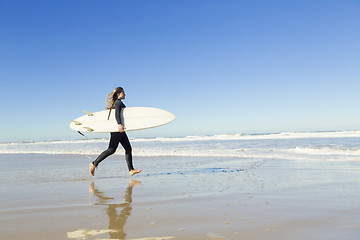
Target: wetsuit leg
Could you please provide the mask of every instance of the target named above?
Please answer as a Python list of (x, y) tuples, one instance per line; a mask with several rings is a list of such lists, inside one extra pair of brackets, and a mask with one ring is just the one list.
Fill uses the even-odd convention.
[(132, 148), (129, 140), (126, 133), (125, 132), (121, 132), (122, 136), (120, 142), (123, 147), (125, 150), (125, 157), (128, 167), (129, 171), (133, 170), (134, 168), (132, 162)]
[(116, 150), (122, 137), (122, 136), (120, 132), (111, 132), (111, 135), (108, 149), (102, 152), (93, 163), (95, 167), (97, 167), (101, 161), (102, 161), (109, 156), (115, 153)]

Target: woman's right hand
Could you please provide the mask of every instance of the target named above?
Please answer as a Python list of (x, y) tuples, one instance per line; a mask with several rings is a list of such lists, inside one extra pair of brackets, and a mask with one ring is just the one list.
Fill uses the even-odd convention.
[(118, 125), (119, 132), (124, 132), (125, 131), (125, 127), (121, 124)]

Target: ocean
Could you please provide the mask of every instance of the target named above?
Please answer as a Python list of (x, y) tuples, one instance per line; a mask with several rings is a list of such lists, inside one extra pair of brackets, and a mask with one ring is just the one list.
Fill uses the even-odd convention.
[[(192, 136), (168, 138), (131, 138), (131, 132), (129, 136), (132, 144), (134, 156), (149, 157), (221, 157), (244, 158), (277, 159), (283, 159), (313, 161), (319, 160), (332, 161), (360, 161), (360, 131), (340, 131), (336, 132), (286, 133), (262, 134), (251, 135), (247, 134), (220, 135), (206, 136)], [(0, 154), (80, 154), (86, 156), (98, 155), (107, 148), (109, 139), (84, 139), (65, 141), (58, 140), (54, 141), (12, 142), (0, 143)], [(117, 154), (123, 154), (123, 150), (120, 145)], [(90, 138), (92, 134), (87, 134)]]
[[(88, 239), (127, 239), (131, 240), (150, 239), (184, 239), (188, 240), (207, 239), (270, 239), (283, 240), (287, 239), (304, 240), (326, 239), (330, 240), (347, 239), (356, 240), (360, 235), (359, 192), (360, 174), (360, 131), (339, 131), (333, 132), (217, 135), (209, 136), (190, 136), (174, 138), (130, 138), (133, 149), (134, 168), (142, 168), (143, 172), (132, 177), (129, 176), (122, 148), (100, 164), (92, 178), (88, 171), (88, 164), (107, 148), (109, 139), (83, 139), (68, 141), (0, 142), (0, 193), (1, 197), (0, 220), (0, 239)], [(89, 138), (95, 135), (86, 134)]]

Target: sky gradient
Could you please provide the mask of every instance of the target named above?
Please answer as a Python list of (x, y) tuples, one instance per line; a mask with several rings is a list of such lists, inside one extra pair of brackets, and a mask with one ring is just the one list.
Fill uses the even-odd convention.
[[(0, 125), (1, 132), (0, 141), (57, 140), (77, 139), (82, 137), (68, 127), (71, 120), (83, 115), (83, 110), (94, 111), (104, 110), (106, 95), (119, 85), (125, 89), (127, 96), (124, 102), (128, 107), (137, 106), (162, 108), (176, 115), (178, 119), (168, 125), (157, 128), (129, 133), (129, 137), (170, 137), (174, 136), (255, 133), (360, 130), (360, 113), (357, 107), (360, 101), (360, 2), (347, 0), (283, 1), (193, 0), (117, 1), (69, 1), (4, 0), (0, 2), (0, 75), (1, 83), (0, 106), (1, 112)], [(86, 134), (91, 137), (108, 137), (108, 134)]]

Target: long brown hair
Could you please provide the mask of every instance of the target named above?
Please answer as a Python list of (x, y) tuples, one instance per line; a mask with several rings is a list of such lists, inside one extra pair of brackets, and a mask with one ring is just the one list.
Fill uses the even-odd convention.
[(107, 95), (106, 102), (107, 104), (106, 109), (110, 109), (114, 108), (115, 102), (118, 97), (117, 94), (120, 93), (124, 91), (122, 87), (118, 87), (114, 89), (113, 92)]

